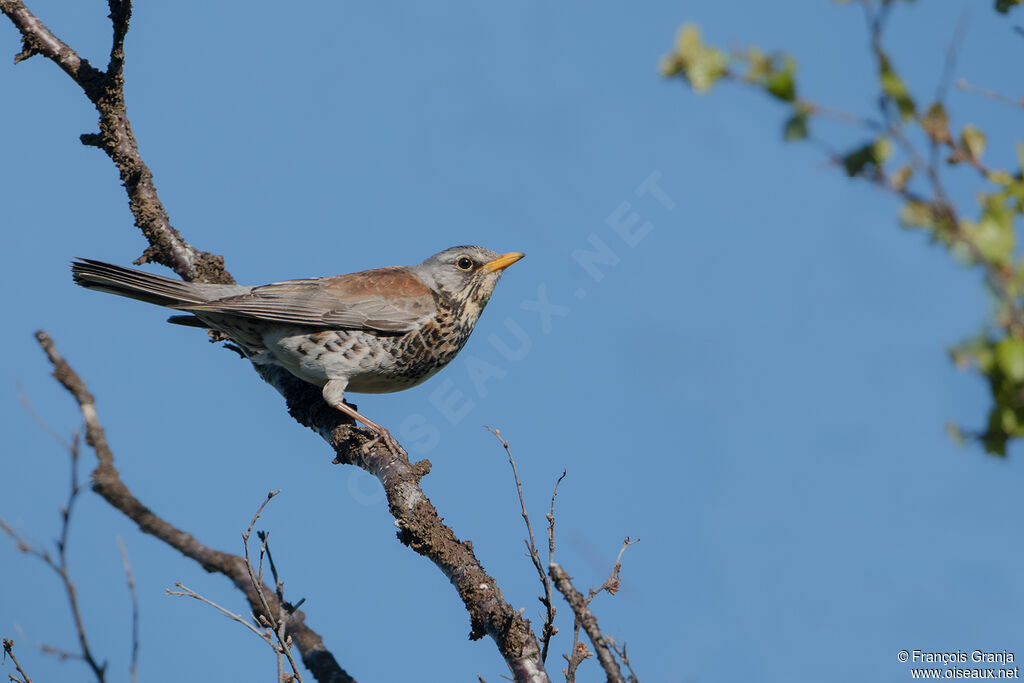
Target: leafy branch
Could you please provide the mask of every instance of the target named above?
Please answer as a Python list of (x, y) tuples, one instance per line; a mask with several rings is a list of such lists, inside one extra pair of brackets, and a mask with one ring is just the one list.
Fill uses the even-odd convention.
[[(972, 123), (962, 123), (956, 131), (945, 101), (953, 73), (961, 29), (950, 45), (936, 94), (922, 105), (902, 77), (884, 45), (885, 27), (897, 0), (839, 0), (862, 7), (877, 78), (877, 110), (866, 115), (832, 108), (799, 94), (796, 59), (783, 52), (767, 53), (756, 47), (728, 51), (705, 43), (696, 25), (683, 25), (672, 51), (663, 57), (660, 67), (664, 77), (682, 80), (701, 95), (723, 80), (759, 90), (788, 109), (781, 136), (788, 142), (807, 140), (818, 144), (832, 164), (851, 178), (862, 179), (903, 201), (898, 220), (903, 227), (923, 231), (967, 268), (980, 272), (995, 304), (981, 332), (949, 350), (956, 367), (977, 372), (989, 385), (993, 402), (986, 429), (972, 431), (949, 425), (949, 432), (958, 440), (975, 439), (990, 453), (1004, 456), (1009, 440), (1024, 436), (1024, 257), (1017, 253), (1018, 231), (1024, 211), (1024, 143), (1016, 142), (1018, 169), (997, 168), (984, 162), (987, 135)], [(817, 120), (837, 121), (862, 133), (863, 140), (851, 148), (839, 149), (813, 134)], [(952, 176), (959, 184), (979, 180), (983, 183), (974, 206), (959, 206), (946, 187)], [(1023, 100), (986, 91), (984, 97), (1015, 104)], [(999, 1), (995, 8), (1004, 13), (1019, 2)]]

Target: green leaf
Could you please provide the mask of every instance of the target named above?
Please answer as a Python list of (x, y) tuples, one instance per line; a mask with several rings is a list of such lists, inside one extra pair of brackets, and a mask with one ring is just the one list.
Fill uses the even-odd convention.
[(987, 171), (986, 177), (992, 182), (999, 185), (1008, 186), (1013, 184), (1015, 180), (1011, 174), (1004, 170), (998, 169)]
[(913, 116), (916, 110), (914, 102), (903, 81), (890, 66), (888, 59), (883, 57), (880, 73), (880, 83), (884, 95), (895, 103), (902, 119), (907, 120)]
[(995, 9), (999, 12), (1004, 14), (1008, 13), (1010, 9), (1017, 5), (1021, 4), (1022, 0), (995, 0)]
[(1016, 144), (1016, 151), (1019, 169), (1021, 173), (1024, 173), (1024, 143), (1017, 139)]
[(888, 138), (883, 136), (877, 139), (874, 144), (872, 150), (875, 163), (880, 166), (883, 162), (891, 156), (892, 148), (892, 143)]
[(777, 98), (787, 102), (793, 102), (796, 98), (796, 89), (794, 76), (796, 67), (795, 62), (791, 57), (784, 57), (782, 66), (769, 74), (766, 79), (765, 84), (765, 88), (768, 93)]
[(995, 348), (997, 365), (1005, 375), (1015, 382), (1024, 381), (1024, 341), (1013, 337), (1006, 337), (998, 342)]
[(986, 145), (986, 139), (983, 132), (971, 124), (967, 124), (962, 129), (960, 138), (962, 147), (974, 160), (980, 160)]
[(1017, 418), (1016, 411), (1011, 407), (1006, 406), (999, 409), (1000, 426), (1002, 431), (1011, 436), (1018, 432), (1020, 428), (1020, 423)]
[(808, 138), (808, 121), (807, 114), (802, 112), (798, 112), (787, 119), (784, 126), (783, 137), (784, 141), (796, 141)]
[(686, 75), (691, 85), (696, 92), (701, 93), (707, 92), (712, 86), (726, 71), (728, 61), (726, 55), (720, 51), (711, 49), (701, 53), (701, 57), (686, 66)]
[(997, 195), (987, 195), (983, 197), (983, 212), (979, 221), (961, 220), (961, 228), (965, 237), (972, 243), (986, 260), (998, 265), (1008, 265), (1012, 260), (1012, 254), (1015, 244), (1015, 234), (1013, 228), (1013, 214), (1005, 205), (1003, 198)]
[(697, 57), (702, 47), (699, 27), (691, 22), (683, 26), (677, 34), (676, 47), (676, 52), (683, 60), (692, 60)]
[(843, 166), (849, 176), (866, 175), (879, 172), (884, 158), (890, 152), (889, 141), (883, 137), (855, 149), (845, 155), (842, 159)]
[(687, 24), (682, 27), (677, 36), (675, 53), (662, 59), (661, 70), (664, 75), (671, 76), (682, 73), (694, 90), (699, 93), (707, 92), (715, 82), (726, 73), (729, 63), (728, 55), (718, 49), (704, 45), (701, 41), (699, 28), (693, 24)]
[(904, 204), (899, 213), (899, 222), (905, 227), (919, 227), (931, 229), (935, 228), (937, 224), (934, 207), (929, 203), (915, 200), (911, 200)]
[(950, 350), (952, 358), (958, 369), (963, 370), (969, 369), (973, 364), (981, 373), (986, 374), (990, 373), (995, 365), (994, 343), (985, 332), (964, 342)]

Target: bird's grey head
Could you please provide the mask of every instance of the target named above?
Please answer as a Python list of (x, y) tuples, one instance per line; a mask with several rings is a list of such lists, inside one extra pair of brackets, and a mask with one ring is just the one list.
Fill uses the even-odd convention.
[(427, 259), (421, 264), (412, 268), (422, 281), (433, 290), (443, 297), (452, 300), (464, 300), (468, 303), (474, 303), (482, 309), (489, 299), (504, 269), (524, 256), (522, 253), (512, 252), (501, 255), (479, 246), (459, 246), (447, 249)]

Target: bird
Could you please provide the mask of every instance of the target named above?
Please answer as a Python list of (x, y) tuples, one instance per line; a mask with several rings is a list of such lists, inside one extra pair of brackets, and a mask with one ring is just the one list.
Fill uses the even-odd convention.
[(499, 253), (477, 246), (458, 246), (441, 251), (417, 265), (385, 267), (334, 276), (281, 281), (259, 286), (250, 286), (188, 282), (91, 259), (79, 258), (71, 263), (73, 279), (80, 286), (147, 302), (183, 312), (169, 318), (168, 322), (218, 331), (230, 339), (254, 365), (276, 365), (298, 378), (320, 388), (325, 403), (366, 425), (392, 449), (400, 448), (388, 430), (344, 401), (346, 393), (390, 393), (420, 385), (447, 365), (465, 345), (504, 270), (524, 257), (520, 252)]

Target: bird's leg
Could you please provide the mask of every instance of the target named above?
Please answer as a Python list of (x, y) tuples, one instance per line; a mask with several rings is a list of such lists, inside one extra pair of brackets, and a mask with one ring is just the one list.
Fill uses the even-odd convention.
[(397, 442), (387, 429), (358, 412), (356, 409), (344, 402), (344, 390), (348, 384), (346, 380), (331, 379), (327, 382), (322, 390), (322, 394), (326, 402), (333, 407), (365, 425), (375, 432), (388, 448), (397, 455), (405, 453), (404, 449)]

